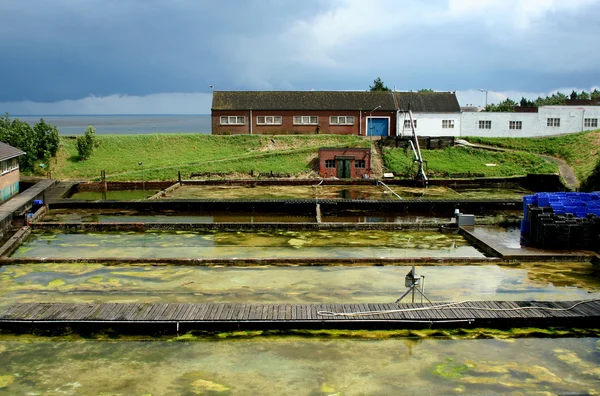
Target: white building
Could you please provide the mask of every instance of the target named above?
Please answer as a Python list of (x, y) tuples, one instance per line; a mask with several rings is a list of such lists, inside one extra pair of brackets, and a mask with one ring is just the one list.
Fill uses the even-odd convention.
[[(416, 121), (415, 125), (417, 134), (421, 136), (454, 136), (458, 137), (469, 136), (492, 137), (536, 137), (575, 133), (599, 128), (600, 106), (590, 106), (543, 106), (538, 108), (538, 112), (466, 112), (450, 114), (413, 113), (413, 117)], [(407, 122), (401, 135), (411, 134), (410, 126)], [(402, 125), (403, 114), (400, 114), (399, 126)]]

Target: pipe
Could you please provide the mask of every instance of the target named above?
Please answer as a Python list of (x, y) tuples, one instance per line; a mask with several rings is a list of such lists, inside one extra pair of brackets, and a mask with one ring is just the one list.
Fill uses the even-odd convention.
[(249, 110), (249, 116), (250, 114), (249, 123), (249, 130), (251, 136), (253, 133), (253, 125), (252, 110)]

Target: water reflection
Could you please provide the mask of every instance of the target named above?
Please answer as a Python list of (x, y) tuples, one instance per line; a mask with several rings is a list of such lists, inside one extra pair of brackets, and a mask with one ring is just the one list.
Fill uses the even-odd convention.
[[(7, 265), (0, 269), (0, 293), (2, 305), (18, 302), (164, 302), (188, 303), (199, 302), (234, 303), (392, 303), (404, 290), (404, 277), (411, 267), (253, 267), (249, 268), (229, 267), (203, 267), (81, 264), (40, 264)], [(425, 275), (426, 295), (433, 301), (490, 300), (574, 300), (600, 297), (600, 281), (588, 263), (562, 263), (546, 264), (524, 263), (517, 266), (504, 267), (493, 265), (471, 266), (425, 266), (416, 268), (419, 275)]]

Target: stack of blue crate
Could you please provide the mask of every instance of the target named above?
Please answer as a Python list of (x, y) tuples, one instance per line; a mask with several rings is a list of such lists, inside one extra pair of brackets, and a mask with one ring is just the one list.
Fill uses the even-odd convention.
[(587, 193), (575, 192), (560, 192), (558, 193), (536, 193), (538, 194), (523, 197), (523, 220), (521, 224), (521, 232), (523, 241), (528, 244), (540, 247), (579, 248), (594, 248), (593, 244), (598, 243), (598, 226), (600, 222), (600, 192)]

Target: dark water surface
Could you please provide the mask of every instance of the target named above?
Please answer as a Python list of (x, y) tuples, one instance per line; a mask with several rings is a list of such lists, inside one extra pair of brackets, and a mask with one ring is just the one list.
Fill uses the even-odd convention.
[(11, 118), (18, 118), (33, 125), (42, 118), (48, 123), (57, 126), (61, 135), (82, 135), (88, 126), (95, 126), (97, 134), (141, 134), (164, 133), (194, 133), (211, 134), (210, 115), (66, 115), (20, 116), (16, 115)]

